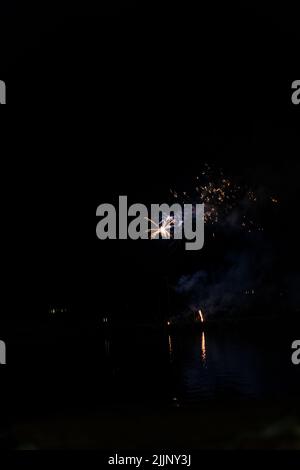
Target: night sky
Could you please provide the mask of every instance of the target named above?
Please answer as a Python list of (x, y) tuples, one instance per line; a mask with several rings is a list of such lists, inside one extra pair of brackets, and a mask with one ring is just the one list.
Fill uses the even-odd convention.
[[(118, 304), (134, 305), (159, 294), (166, 275), (175, 292), (182, 276), (193, 276), (204, 269), (210, 278), (212, 272), (225, 279), (232, 264), (241, 264), (241, 256), (266, 256), (268, 278), (261, 281), (272, 295), (284, 281), (292, 286), (292, 296), (297, 289), (299, 257), (297, 219), (299, 165), (298, 160), (298, 111), (290, 103), (290, 87), (294, 71), (285, 66), (299, 37), (291, 13), (248, 6), (202, 6), (200, 10), (174, 2), (165, 4), (128, 2), (95, 8), (86, 3), (84, 13), (79, 2), (72, 3), (72, 13), (66, 4), (20, 5), (16, 2), (9, 8), (6, 26), (0, 34), (7, 45), (2, 64), (2, 74), (8, 85), (8, 98), (13, 104), (20, 103), (27, 115), (10, 140), (13, 154), (20, 156), (17, 162), (11, 160), (7, 174), (10, 185), (10, 198), (18, 209), (11, 218), (17, 217), (20, 230), (15, 233), (11, 278), (17, 279), (19, 296), (12, 295), (12, 318), (25, 321), (19, 307), (26, 305), (26, 318), (34, 321), (53, 304), (65, 304), (79, 310), (84, 307), (91, 312), (109, 308), (120, 312)], [(281, 202), (273, 213), (260, 205), (257, 216), (264, 220), (265, 236), (250, 241), (240, 234), (222, 228), (215, 242), (209, 229), (204, 250), (191, 256), (176, 246), (175, 252), (164, 243), (99, 241), (95, 237), (95, 208), (103, 202), (116, 202), (119, 195), (126, 194), (132, 202), (165, 202), (172, 188), (190, 191), (196, 176), (206, 162), (229, 177), (266, 195), (276, 195)], [(188, 292), (186, 303), (194, 302), (196, 293)], [(297, 298), (288, 308), (296, 308)], [(22, 17), (14, 15), (21, 10)]]

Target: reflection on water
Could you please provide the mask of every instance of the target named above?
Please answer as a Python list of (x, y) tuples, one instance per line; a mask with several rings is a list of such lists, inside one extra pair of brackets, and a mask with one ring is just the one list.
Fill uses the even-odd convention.
[(141, 398), (145, 394), (151, 398), (160, 399), (168, 395), (173, 403), (176, 396), (176, 403), (195, 403), (200, 402), (204, 399), (223, 399), (277, 397), (292, 393), (300, 392), (300, 367), (298, 371), (292, 367), (290, 357), (290, 345), (288, 339), (266, 343), (264, 338), (257, 339), (255, 333), (241, 337), (239, 333), (202, 331), (182, 334), (174, 332), (165, 336), (151, 335), (144, 333), (128, 338), (124, 336), (112, 339), (110, 347), (106, 344), (105, 350), (110, 352), (111, 358), (119, 371), (118, 379), (121, 387), (133, 386), (129, 393), (138, 393)]
[(109, 339), (105, 339), (104, 343), (105, 355), (107, 357), (109, 357), (110, 353), (110, 341)]
[(173, 351), (172, 338), (170, 334), (168, 337), (168, 347), (169, 353), (170, 363), (174, 362), (173, 361)]
[(173, 337), (173, 359), (172, 370), (175, 384), (180, 391), (180, 401), (192, 403), (209, 398), (231, 399), (240, 398), (280, 398), (285, 395), (300, 393), (300, 370), (292, 367), (290, 356), (290, 346), (288, 338), (275, 342), (267, 341), (263, 338), (257, 339), (255, 334), (241, 338), (238, 334), (223, 333), (219, 334), (203, 332), (196, 334)]
[(201, 337), (201, 358), (204, 364), (206, 364), (206, 344), (205, 333), (203, 330)]
[[(56, 341), (52, 348), (46, 342), (38, 344), (39, 355), (36, 354), (37, 347), (33, 344), (32, 349), (26, 348), (26, 368), (20, 366), (24, 361), (24, 347), (14, 348), (15, 354), (11, 359), (19, 383), (26, 384), (22, 389), (22, 399), (15, 397), (21, 405), (29, 402), (34, 407), (38, 388), (40, 396), (48, 396), (47, 406), (64, 406), (73, 400), (76, 406), (80, 403), (92, 405), (93, 400), (100, 406), (105, 406), (109, 403), (129, 402), (134, 403), (143, 402), (168, 403), (174, 406), (201, 403), (204, 399), (221, 400), (247, 398), (287, 398), (300, 395), (300, 367), (293, 366), (291, 360), (291, 346), (295, 333), (272, 335), (259, 335), (253, 330), (243, 334), (226, 331), (173, 332), (169, 334), (155, 330), (133, 330), (127, 329), (122, 331), (96, 332), (92, 335), (81, 336), (80, 345), (77, 337)], [(16, 394), (20, 386), (15, 386)]]

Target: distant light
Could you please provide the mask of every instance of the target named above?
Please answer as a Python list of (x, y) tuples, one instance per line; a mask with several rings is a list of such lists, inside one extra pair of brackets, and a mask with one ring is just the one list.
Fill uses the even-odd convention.
[(63, 313), (67, 313), (68, 311), (68, 309), (66, 308), (52, 308), (52, 306), (49, 310), (49, 313), (55, 315), (53, 314)]
[(170, 326), (171, 324), (171, 322), (169, 321), (167, 321), (167, 326)]
[(200, 316), (201, 323), (204, 323), (204, 318), (201, 308), (198, 313), (199, 313), (199, 318)]
[(175, 397), (173, 399), (174, 406), (178, 408), (180, 407), (178, 399)]

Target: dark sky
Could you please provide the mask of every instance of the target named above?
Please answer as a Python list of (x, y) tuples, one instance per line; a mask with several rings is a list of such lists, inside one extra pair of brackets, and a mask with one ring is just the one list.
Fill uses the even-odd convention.
[[(31, 3), (22, 6), (22, 16), (10, 16), (0, 35), (6, 46), (2, 63), (1, 77), (7, 80), (9, 101), (26, 109), (26, 117), (10, 139), (14, 154), (21, 156), (18, 163), (12, 162), (7, 173), (10, 185), (9, 198), (15, 212), (17, 206), (22, 236), (16, 236), (10, 270), (21, 294), (13, 302), (34, 306), (32, 310), (41, 310), (57, 300), (64, 302), (106, 302), (123, 285), (134, 292), (143, 287), (135, 285), (144, 274), (148, 292), (158, 287), (148, 280), (166, 254), (130, 245), (99, 245), (95, 239), (95, 208), (102, 202), (109, 202), (121, 193), (146, 202), (164, 198), (171, 186), (186, 186), (204, 162), (214, 163), (233, 177), (243, 179), (256, 187), (266, 187), (279, 193), (282, 201), (274, 258), (277, 256), (278, 238), (283, 237), (286, 253), (282, 249), (279, 264), (291, 265), (291, 273), (298, 258), (297, 238), (292, 215), (297, 219), (299, 166), (297, 159), (299, 145), (298, 112), (290, 103), (290, 78), (295, 79), (293, 67), (298, 38), (292, 12), (246, 6), (210, 5), (189, 8), (180, 3), (143, 2), (143, 6), (128, 1), (128, 8), (102, 8), (96, 12), (85, 2), (84, 13), (79, 2), (72, 3), (72, 11), (81, 14), (70, 16), (70, 5), (44, 2), (42, 6)], [(173, 270), (188, 269), (180, 257)], [(188, 267), (199, 262), (187, 260)]]

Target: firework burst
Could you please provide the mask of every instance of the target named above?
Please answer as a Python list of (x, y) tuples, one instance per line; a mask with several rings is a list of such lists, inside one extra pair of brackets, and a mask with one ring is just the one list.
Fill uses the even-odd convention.
[(267, 197), (246, 186), (236, 183), (231, 179), (225, 176), (222, 170), (214, 170), (207, 164), (205, 164), (202, 172), (196, 178), (189, 191), (180, 192), (176, 190), (170, 190), (171, 196), (181, 204), (191, 203), (205, 204), (205, 209), (204, 222), (210, 226), (221, 225), (234, 226), (240, 229), (248, 232), (263, 231), (263, 228), (257, 220), (258, 205), (265, 205), (271, 202), (274, 205), (279, 204), (278, 198), (271, 196)]
[(148, 230), (150, 234), (151, 239), (155, 239), (161, 237), (164, 239), (170, 239), (172, 236), (172, 229), (176, 223), (176, 221), (174, 217), (168, 216), (163, 216), (163, 217), (160, 223), (157, 223), (153, 220), (148, 218), (144, 218), (151, 223), (154, 227)]

